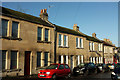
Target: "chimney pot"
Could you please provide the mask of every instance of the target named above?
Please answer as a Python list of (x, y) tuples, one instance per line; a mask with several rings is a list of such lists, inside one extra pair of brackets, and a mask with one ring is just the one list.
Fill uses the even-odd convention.
[(93, 32), (92, 37), (96, 38), (96, 33), (94, 33)]
[(73, 29), (74, 30), (79, 32), (79, 26), (76, 25), (78, 24), (74, 24)]
[(48, 21), (48, 18), (47, 9), (41, 9), (40, 18), (43, 20)]

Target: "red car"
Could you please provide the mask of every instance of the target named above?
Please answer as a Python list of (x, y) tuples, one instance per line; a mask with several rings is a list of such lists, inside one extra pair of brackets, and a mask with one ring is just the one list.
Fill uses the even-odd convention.
[(41, 78), (51, 78), (56, 79), (56, 77), (63, 77), (70, 78), (71, 76), (71, 71), (68, 65), (66, 64), (52, 64), (49, 66), (45, 68), (47, 69), (41, 70), (40, 71), (38, 74), (38, 77)]

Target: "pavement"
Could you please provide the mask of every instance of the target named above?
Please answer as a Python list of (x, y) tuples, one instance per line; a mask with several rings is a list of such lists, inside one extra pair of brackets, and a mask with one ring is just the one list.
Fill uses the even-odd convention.
[[(111, 80), (111, 72), (105, 72), (105, 73), (91, 74), (86, 76), (80, 75), (73, 76), (72, 74), (72, 77), (70, 79), (60, 78), (55, 79), (58, 80)], [(42, 79), (38, 78), (37, 74), (35, 75), (28, 76), (24, 76), (10, 77), (5, 77), (1, 79), (3, 80), (52, 80), (50, 79)]]

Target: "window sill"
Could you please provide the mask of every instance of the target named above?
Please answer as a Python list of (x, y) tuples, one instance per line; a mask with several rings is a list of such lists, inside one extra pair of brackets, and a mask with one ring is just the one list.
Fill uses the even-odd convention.
[(12, 36), (5, 37), (1, 36), (3, 37), (0, 37), (0, 39), (3, 38), (1, 39), (13, 40), (17, 40), (21, 41), (22, 39), (22, 38), (10, 37)]
[(75, 47), (77, 48), (75, 49), (85, 49), (83, 48)]
[(47, 41), (37, 41), (37, 43), (50, 43), (51, 44), (53, 42)]
[(3, 69), (2, 72), (10, 72), (19, 71), (20, 73), (21, 69)]
[(67, 46), (59, 46), (59, 48), (70, 48)]

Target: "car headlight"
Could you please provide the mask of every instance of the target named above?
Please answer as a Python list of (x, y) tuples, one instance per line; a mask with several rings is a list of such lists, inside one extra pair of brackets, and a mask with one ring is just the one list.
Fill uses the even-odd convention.
[(115, 73), (113, 72), (110, 74), (115, 75)]
[(40, 73), (39, 71), (38, 73)]
[(46, 74), (50, 74), (50, 72), (46, 72)]

